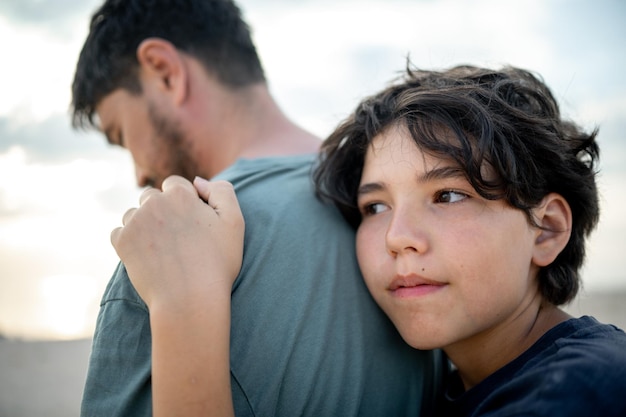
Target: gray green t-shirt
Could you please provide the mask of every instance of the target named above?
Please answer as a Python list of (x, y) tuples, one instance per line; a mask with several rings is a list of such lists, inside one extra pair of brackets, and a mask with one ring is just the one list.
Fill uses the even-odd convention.
[[(246, 222), (243, 266), (232, 290), (231, 379), (236, 416), (419, 416), (421, 407), (428, 407), (433, 400), (443, 372), (439, 353), (415, 351), (403, 342), (390, 322), (372, 300), (361, 278), (355, 258), (354, 233), (334, 207), (322, 203), (315, 197), (310, 175), (315, 155), (293, 157), (240, 160), (215, 178), (230, 180), (234, 184)], [(120, 263), (104, 294), (98, 319), (82, 406), (82, 416), (151, 416), (150, 353), (150, 333), (148, 311), (129, 281), (124, 268)]]

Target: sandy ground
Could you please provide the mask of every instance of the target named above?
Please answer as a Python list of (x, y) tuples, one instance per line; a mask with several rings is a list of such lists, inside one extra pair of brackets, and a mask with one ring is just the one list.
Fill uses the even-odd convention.
[(0, 417), (36, 417), (40, 416), (57, 417), (73, 417), (78, 416), (91, 340), (48, 342), (26, 342), (4, 340), (0, 342)]
[[(83, 340), (56, 342), (28, 342), (8, 340), (0, 340), (0, 417), (33, 417), (37, 416), (58, 417), (74, 417), (79, 415), (79, 409), (91, 340)], [(626, 330), (626, 290), (614, 292), (583, 294), (566, 309), (574, 316), (586, 314), (595, 316), (600, 321), (615, 324)]]

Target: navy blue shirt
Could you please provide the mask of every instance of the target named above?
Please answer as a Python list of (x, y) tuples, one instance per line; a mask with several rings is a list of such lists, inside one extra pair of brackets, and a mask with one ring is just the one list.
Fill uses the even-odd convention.
[(590, 316), (567, 320), (549, 331), (524, 353), (465, 393), (458, 374), (453, 374), (446, 393), (445, 409), (441, 416), (513, 416), (622, 417), (626, 416), (626, 334), (615, 326), (602, 324)]

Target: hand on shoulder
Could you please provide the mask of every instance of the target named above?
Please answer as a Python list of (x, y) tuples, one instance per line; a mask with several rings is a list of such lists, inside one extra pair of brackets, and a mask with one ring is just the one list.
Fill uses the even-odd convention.
[(182, 177), (172, 176), (163, 181), (162, 190), (148, 189), (141, 194), (139, 207), (128, 210), (123, 217), (123, 226), (112, 230), (111, 241), (117, 253), (126, 266), (130, 278), (139, 294), (149, 307), (157, 302), (174, 303), (187, 303), (194, 297), (200, 297), (206, 290), (230, 289), (241, 267), (243, 248), (244, 221), (232, 185), (225, 181), (211, 182), (197, 177), (193, 184)]

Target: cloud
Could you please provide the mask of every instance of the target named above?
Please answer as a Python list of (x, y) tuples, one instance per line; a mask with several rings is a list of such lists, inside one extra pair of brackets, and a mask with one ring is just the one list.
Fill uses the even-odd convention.
[(100, 159), (108, 157), (114, 152), (100, 133), (71, 130), (69, 116), (54, 115), (39, 123), (22, 123), (10, 117), (0, 116), (0, 154), (8, 152), (10, 148), (18, 147), (24, 150), (30, 162), (41, 163), (58, 163), (69, 162), (77, 158)]
[(10, 218), (14, 219), (28, 215), (42, 215), (46, 213), (62, 213), (75, 210), (77, 214), (88, 211), (102, 213), (119, 213), (135, 203), (138, 189), (134, 184), (132, 159), (126, 150), (110, 146), (98, 132), (86, 133), (72, 130), (66, 117), (56, 116), (39, 123), (21, 124), (0, 116), (0, 221)]
[(89, 26), (87, 21), (83, 18), (92, 13), (100, 2), (97, 0), (56, 0), (52, 1), (40, 0), (3, 0), (0, 4), (0, 15), (15, 25), (32, 27), (44, 31), (53, 36), (58, 37), (70, 37), (73, 33), (72, 29), (79, 19), (85, 27)]

